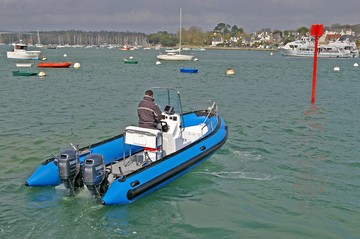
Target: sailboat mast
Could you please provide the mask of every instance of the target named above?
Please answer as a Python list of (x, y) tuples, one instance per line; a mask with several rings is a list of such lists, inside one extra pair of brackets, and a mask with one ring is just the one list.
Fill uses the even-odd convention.
[(37, 31), (37, 39), (39, 46), (41, 44), (40, 40), (39, 31)]
[(182, 33), (182, 23), (181, 25), (182, 21), (182, 8), (180, 8), (180, 27), (179, 40), (180, 38), (179, 47), (179, 51), (181, 51), (181, 47), (182, 37), (181, 38), (182, 34), (181, 31)]

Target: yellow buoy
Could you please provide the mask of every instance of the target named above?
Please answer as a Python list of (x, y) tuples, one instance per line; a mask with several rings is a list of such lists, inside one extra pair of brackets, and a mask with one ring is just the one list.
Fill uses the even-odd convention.
[(234, 69), (232, 68), (228, 68), (226, 72), (227, 75), (234, 75), (235, 73)]

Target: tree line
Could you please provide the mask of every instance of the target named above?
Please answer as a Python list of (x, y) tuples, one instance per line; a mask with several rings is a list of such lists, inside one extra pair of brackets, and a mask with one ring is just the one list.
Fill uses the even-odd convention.
[[(223, 23), (219, 23), (213, 30), (209, 32), (204, 32), (200, 27), (193, 26), (188, 29), (182, 28), (181, 30), (182, 40), (182, 44), (187, 45), (195, 45), (197, 46), (210, 45), (212, 40), (216, 38), (230, 39), (230, 37), (240, 37), (245, 33), (243, 29), (238, 27), (235, 25), (232, 26), (228, 24)], [(149, 44), (156, 45), (160, 45), (170, 47), (176, 46), (179, 42), (180, 30), (175, 34), (169, 33), (165, 31), (161, 31), (154, 33), (148, 35), (148, 40)]]

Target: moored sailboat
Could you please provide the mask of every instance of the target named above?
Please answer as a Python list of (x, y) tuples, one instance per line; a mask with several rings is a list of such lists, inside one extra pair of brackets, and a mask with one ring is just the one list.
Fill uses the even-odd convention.
[(175, 51), (169, 52), (166, 54), (161, 54), (157, 56), (157, 59), (161, 60), (180, 61), (190, 61), (193, 57), (193, 55), (191, 55), (181, 54), (182, 34), (182, 24), (181, 26), (182, 20), (182, 10), (180, 7), (180, 21), (179, 40), (179, 49), (178, 49)]

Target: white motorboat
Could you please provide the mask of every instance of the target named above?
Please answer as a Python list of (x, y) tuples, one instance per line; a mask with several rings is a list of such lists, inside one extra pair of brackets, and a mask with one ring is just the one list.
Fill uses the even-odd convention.
[(352, 57), (359, 57), (359, 50), (358, 50), (355, 42), (350, 40), (349, 38), (341, 39), (345, 36), (342, 36), (342, 37), (334, 42), (330, 43), (329, 44), (329, 45), (342, 48), (346, 50), (350, 51), (351, 58)]
[(179, 49), (168, 48), (164, 50), (166, 51), (164, 52), (169, 53), (176, 53), (181, 51), (179, 47)]
[(182, 29), (181, 25), (182, 19), (182, 11), (180, 7), (180, 22), (179, 39), (179, 49), (169, 52), (166, 54), (161, 54), (157, 56), (157, 59), (162, 60), (179, 61), (190, 61), (193, 57), (193, 55), (189, 55), (181, 54), (181, 35)]
[[(299, 40), (287, 43), (284, 47), (282, 47), (279, 49), (282, 54), (282, 55), (286, 56), (303, 57), (313, 57), (314, 55), (314, 51), (315, 47), (314, 43), (311, 38), (307, 37), (303, 37)], [(347, 58), (351, 57), (351, 52), (348, 50), (344, 49), (344, 47), (331, 45), (329, 44), (320, 44), (318, 47), (318, 57), (325, 58)]]
[(28, 51), (27, 48), (28, 46), (20, 41), (19, 42), (14, 44), (14, 48), (13, 51), (7, 51), (7, 58), (18, 59), (31, 59), (35, 60), (39, 59), (39, 55), (41, 54), (41, 51)]

